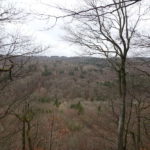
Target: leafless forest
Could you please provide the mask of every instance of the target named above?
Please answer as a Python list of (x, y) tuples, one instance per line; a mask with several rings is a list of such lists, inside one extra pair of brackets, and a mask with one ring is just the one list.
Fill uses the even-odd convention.
[[(47, 10), (43, 12), (33, 11), (29, 10), (28, 12), (22, 7), (17, 7), (17, 1), (1, 0), (0, 3), (0, 97), (0, 150), (150, 150), (150, 32), (147, 28), (150, 23), (150, 0), (84, 0), (80, 7), (68, 8), (60, 5), (52, 6), (50, 0), (43, 4), (50, 9), (55, 9), (61, 13), (52, 14)], [(34, 18), (41, 21), (48, 27), (39, 32), (47, 32), (57, 27), (58, 23), (65, 20), (67, 23), (67, 27), (64, 23), (62, 30), (66, 33), (62, 36), (64, 41), (75, 45), (82, 51), (82, 55), (73, 57), (59, 56), (43, 56), (42, 52), (51, 51), (52, 46), (39, 42), (33, 37), (25, 34), (19, 31), (14, 32), (14, 26), (25, 25)]]

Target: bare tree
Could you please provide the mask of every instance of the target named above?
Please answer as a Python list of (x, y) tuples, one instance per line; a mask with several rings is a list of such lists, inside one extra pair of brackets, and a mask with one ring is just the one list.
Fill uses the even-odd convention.
[(33, 38), (30, 37), (32, 36), (23, 35), (23, 34), (19, 32), (15, 33), (10, 33), (6, 27), (8, 24), (12, 26), (12, 30), (16, 30), (14, 28), (14, 24), (18, 24), (24, 20), (30, 15), (21, 9), (15, 7), (11, 2), (6, 0), (7, 1), (2, 0), (1, 4), (0, 5), (0, 32), (1, 30), (0, 39), (0, 73), (3, 72), (9, 72), (9, 77), (12, 81), (12, 71), (16, 65), (15, 58), (23, 56), (29, 56), (34, 55), (43, 51), (44, 50), (48, 49), (48, 47), (44, 47), (38, 44), (35, 44), (35, 42)]
[[(4, 88), (8, 85), (19, 76), (21, 72), (23, 67), (29, 60), (29, 56), (35, 55), (49, 48), (49, 46), (45, 46), (45, 47), (35, 43), (34, 39), (29, 36), (23, 34), (19, 32), (15, 33), (9, 32), (7, 28), (8, 23), (11, 26), (13, 31), (13, 24), (17, 24), (16, 25), (24, 20), (25, 20), (28, 15), (21, 9), (15, 8), (15, 7), (10, 1), (6, 1), (2, 0), (0, 4), (0, 32), (1, 30), (0, 37), (0, 93), (2, 96)], [(15, 103), (16, 102), (11, 102), (6, 109), (1, 115), (0, 113), (0, 119), (5, 117), (9, 112), (11, 108)]]
[[(13, 121), (14, 120), (16, 124), (18, 119), (22, 124), (21, 130), (18, 124), (18, 128), (14, 128), (15, 124), (12, 123), (12, 127), (8, 128), (4, 128), (5, 133), (1, 130), (0, 142), (1, 146), (0, 147), (4, 149), (15, 145), (14, 139), (8, 146), (5, 140), (1, 140), (7, 137), (9, 140), (17, 134), (22, 132), (22, 149), (24, 150), (28, 147), (28, 149), (33, 150), (33, 143), (31, 134), (32, 128), (32, 117), (33, 113), (30, 107), (30, 102), (28, 101), (35, 89), (24, 89), (27, 91), (18, 92), (14, 89), (18, 86), (18, 90), (22, 88), (21, 86), (25, 86), (20, 83), (20, 86), (18, 85), (19, 78), (23, 71), (23, 69), (29, 61), (30, 56), (38, 54), (49, 48), (49, 46), (43, 46), (36, 43), (34, 39), (30, 36), (24, 35), (23, 33), (11, 31), (8, 30), (7, 25), (9, 25), (13, 28), (10, 30), (15, 30), (13, 25), (17, 26), (20, 23), (25, 20), (28, 15), (22, 10), (15, 7), (10, 1), (6, 1), (2, 0), (0, 4), (0, 32), (1, 30), (0, 37), (0, 100), (1, 98), (0, 105), (0, 126), (2, 123), (2, 126), (7, 124), (9, 120)], [(17, 113), (17, 108), (20, 112), (22, 109), (22, 113)], [(25, 103), (26, 100), (29, 103)], [(16, 129), (18, 129), (17, 131), (16, 133)], [(28, 146), (27, 145), (28, 142)]]
[[(120, 98), (120, 113), (118, 125), (118, 150), (123, 150), (127, 149), (126, 144), (124, 140), (125, 131), (126, 113), (126, 98), (127, 94), (126, 69), (127, 57), (129, 53), (132, 48), (132, 42), (134, 39), (138, 24), (139, 24), (142, 19), (143, 15), (145, 15), (149, 9), (143, 10), (142, 3), (135, 5), (127, 5), (131, 1), (121, 0), (111, 0), (110, 4), (103, 2), (105, 7), (99, 7), (102, 1), (92, 0), (90, 1), (85, 1), (85, 5), (84, 7), (86, 11), (78, 11), (79, 13), (70, 14), (75, 21), (70, 26), (67, 30), (69, 34), (66, 38), (68, 41), (79, 45), (85, 48), (85, 53), (91, 55), (102, 55), (106, 57), (116, 71), (118, 75), (119, 82), (118, 82)], [(129, 13), (134, 9), (134, 15)], [(133, 1), (135, 3), (139, 1)], [(109, 6), (111, 3), (111, 7)], [(67, 11), (70, 12), (72, 11)]]
[[(36, 16), (40, 16), (40, 20), (42, 16), (43, 20), (44, 19), (48, 20), (52, 18), (56, 21), (55, 22), (52, 26), (53, 27), (55, 26), (58, 20), (71, 17), (75, 17), (79, 16), (79, 15), (83, 17), (84, 16), (86, 16), (86, 14), (96, 9), (92, 7), (84, 7), (81, 9), (80, 10), (76, 9), (72, 9), (66, 8), (56, 5), (57, 6), (50, 4), (52, 3), (45, 3), (41, 2), (41, 4), (45, 6), (50, 6), (48, 7), (53, 8), (61, 10), (63, 10), (61, 11), (66, 13), (62, 15), (54, 15), (47, 13), (48, 14), (44, 13), (37, 12), (32, 14), (35, 14)], [(124, 6), (122, 4), (122, 6), (118, 8), (114, 7), (115, 5), (114, 1), (113, 3), (111, 0), (106, 3), (102, 2), (104, 1), (100, 1), (100, 3), (96, 6), (94, 6), (98, 9), (105, 9), (105, 13), (104, 11), (101, 15), (104, 15), (116, 12), (118, 10), (122, 7), (123, 9), (123, 7), (128, 7), (133, 5), (143, 0), (130, 0), (120, 1), (116, 1), (116, 5), (117, 4), (119, 5), (124, 3), (125, 1), (126, 5)], [(48, 28), (49, 30), (49, 27)]]

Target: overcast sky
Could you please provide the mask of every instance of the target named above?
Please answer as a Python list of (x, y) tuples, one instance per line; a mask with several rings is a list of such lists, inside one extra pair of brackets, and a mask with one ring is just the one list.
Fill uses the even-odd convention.
[[(45, 30), (46, 28), (51, 27), (52, 24), (53, 26), (54, 20), (50, 18), (49, 22), (42, 20), (36, 19), (35, 15), (34, 17), (27, 21), (23, 23), (18, 25), (19, 26), (14, 25), (16, 29), (16, 30), (20, 30), (25, 34), (31, 35), (35, 38), (38, 43), (41, 43), (47, 45), (51, 44), (51, 48), (49, 51), (45, 52), (45, 55), (52, 56), (52, 55), (63, 56), (74, 56), (79, 55), (81, 48), (64, 41), (62, 38), (65, 34), (65, 32), (62, 28), (63, 26), (67, 26), (67, 21), (65, 20), (59, 20), (55, 26), (49, 30)], [(23, 8), (26, 12), (39, 13), (49, 14), (54, 15), (62, 15), (62, 12), (59, 11), (47, 5), (48, 4), (55, 6), (57, 5), (68, 8), (72, 8), (77, 7), (82, 5), (82, 1), (78, 0), (8, 0), (13, 3), (14, 3), (15, 6), (19, 8)], [(149, 31), (150, 27), (150, 24), (146, 24), (148, 25), (143, 25), (145, 29)], [(9, 27), (11, 31), (12, 26), (13, 25), (7, 26)], [(150, 0), (145, 0), (149, 3), (150, 3)]]
[[(24, 33), (23, 34), (31, 35), (35, 38), (38, 43), (40, 43), (51, 46), (50, 50), (45, 52), (44, 55), (53, 56), (51, 55), (64, 56), (77, 56), (79, 52), (80, 51), (76, 50), (80, 48), (76, 46), (64, 41), (62, 37), (66, 34), (65, 33), (63, 29), (62, 29), (64, 25), (67, 26), (67, 22), (64, 20), (59, 20), (56, 25), (52, 28), (48, 30), (46, 29), (53, 25), (55, 21), (52, 19), (49, 20), (49, 22), (42, 20), (36, 19), (35, 15), (32, 19), (31, 17), (30, 20), (16, 26), (16, 24), (13, 26), (17, 29), (15, 30), (22, 30), (20, 31)], [(25, 9), (25, 11), (35, 13), (35, 14), (40, 13), (55, 15), (62, 15), (62, 12), (58, 11), (58, 10), (46, 5), (46, 4), (50, 4), (54, 6), (58, 5), (61, 6), (69, 8), (73, 8), (76, 4), (76, 6), (80, 4), (76, 2), (78, 1), (76, 0), (10, 0), (16, 7)], [(7, 27), (11, 29), (9, 30), (12, 30), (12, 25), (10, 25)]]

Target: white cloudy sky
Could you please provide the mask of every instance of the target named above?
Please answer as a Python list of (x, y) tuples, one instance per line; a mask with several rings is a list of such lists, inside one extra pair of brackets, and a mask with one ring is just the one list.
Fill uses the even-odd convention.
[[(64, 41), (62, 37), (65, 35), (65, 31), (62, 29), (64, 25), (67, 26), (67, 21), (60, 19), (55, 26), (49, 30), (48, 30), (45, 28), (51, 27), (54, 23), (55, 21), (52, 19), (49, 20), (49, 22), (42, 20), (36, 19), (35, 15), (34, 17), (30, 18), (30, 20), (18, 25), (19, 26), (14, 25), (16, 29), (16, 30), (20, 30), (25, 34), (30, 34), (34, 37), (35, 37), (37, 42), (48, 45), (50, 44), (51, 47), (50, 50), (46, 51), (45, 54), (49, 56), (55, 55), (62, 56), (76, 56), (79, 51), (77, 51), (77, 46), (76, 46)], [(54, 6), (58, 5), (61, 6), (69, 8), (74, 7), (74, 5), (78, 6), (77, 0), (30, 0), (11, 0), (12, 3), (15, 4), (16, 7), (25, 9), (25, 11), (37, 14), (40, 13), (55, 15), (62, 15), (62, 12), (58, 11), (58, 10), (46, 5), (46, 4), (50, 4)], [(11, 24), (8, 28), (12, 29), (12, 25)]]
[[(49, 44), (51, 45), (51, 49), (48, 51), (44, 53), (49, 56), (55, 55), (62, 56), (72, 56), (79, 55), (76, 53), (79, 53), (81, 49), (81, 48), (78, 47), (69, 43), (64, 41), (62, 38), (65, 34), (65, 32), (62, 28), (63, 26), (67, 26), (67, 21), (65, 20), (59, 20), (56, 25), (56, 26), (52, 28), (49, 30), (42, 30), (52, 26), (51, 25), (54, 23), (54, 20), (52, 19), (49, 20), (49, 22), (42, 20), (36, 19), (35, 15), (34, 17), (30, 18), (31, 19), (17, 26), (15, 25), (16, 30), (20, 30), (25, 34), (29, 34), (36, 38), (36, 41), (39, 43), (43, 43), (47, 45)], [(62, 15), (62, 12), (58, 11), (58, 10), (48, 6), (45, 4), (49, 4), (55, 6), (57, 5), (68, 8), (72, 8), (77, 7), (82, 5), (82, 1), (80, 0), (8, 0), (12, 3), (17, 7), (19, 8), (23, 8), (25, 11), (35, 13), (41, 13), (55, 15)], [(146, 24), (148, 25), (142, 25), (144, 26), (143, 29), (145, 28), (147, 30), (149, 29), (150, 25)], [(144, 0), (148, 3), (149, 3), (150, 0)], [(12, 26), (11, 24), (9, 27), (11, 31)]]

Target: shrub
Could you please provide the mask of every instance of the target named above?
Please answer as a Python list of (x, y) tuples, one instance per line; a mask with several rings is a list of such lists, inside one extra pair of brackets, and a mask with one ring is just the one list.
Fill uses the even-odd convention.
[(102, 96), (97, 96), (96, 99), (96, 101), (104, 101), (108, 98), (104, 95), (100, 95)]
[(53, 112), (49, 109), (50, 110), (46, 109), (48, 110), (44, 109), (38, 108), (36, 110), (36, 114), (47, 113), (48, 114)]
[(58, 72), (61, 74), (64, 74), (64, 70), (62, 70)]
[(26, 114), (26, 120), (31, 121), (33, 118), (35, 114), (32, 110), (29, 110)]
[(82, 79), (86, 78), (84, 76), (84, 75), (81, 74), (80, 77)]
[(113, 85), (113, 83), (109, 81), (105, 81), (103, 84), (103, 86), (112, 87)]
[(57, 98), (54, 100), (54, 106), (59, 107), (61, 103), (62, 102), (59, 102)]
[(43, 103), (47, 103), (51, 101), (50, 100), (48, 97), (41, 97), (43, 98), (39, 98), (39, 102)]
[(72, 71), (70, 71), (69, 74), (70, 76), (74, 76), (74, 72)]
[(101, 107), (100, 105), (97, 107), (98, 115), (101, 111)]
[(80, 100), (77, 104), (71, 104), (70, 108), (77, 110), (79, 115), (83, 113), (84, 111), (84, 109), (81, 103), (80, 104)]
[(76, 71), (79, 71), (78, 67), (74, 67), (75, 72)]
[(42, 72), (42, 76), (47, 76), (52, 75), (52, 72), (48, 70), (47, 66), (45, 64), (44, 68), (44, 72)]
[(68, 127), (70, 131), (77, 132), (75, 131), (80, 131), (83, 127), (80, 123), (73, 121), (72, 121), (68, 123)]
[(34, 64), (32, 64), (28, 66), (28, 71), (32, 71), (30, 72), (34, 71), (37, 71), (37, 66)]

